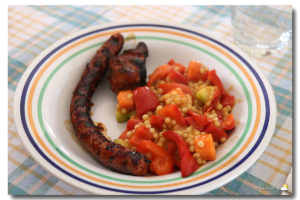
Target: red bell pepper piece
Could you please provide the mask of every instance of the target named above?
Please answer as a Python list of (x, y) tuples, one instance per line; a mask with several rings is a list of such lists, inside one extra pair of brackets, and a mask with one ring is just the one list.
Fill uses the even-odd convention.
[(209, 122), (212, 122), (212, 120), (208, 117), (207, 116), (211, 110), (215, 109), (216, 114), (217, 114), (217, 117), (220, 122), (223, 120), (223, 116), (221, 112), (221, 111), (216, 109), (214, 108), (216, 107), (209, 106), (205, 111), (205, 113), (203, 115), (205, 119)]
[(173, 67), (176, 66), (174, 67), (178, 67), (178, 72), (182, 74), (183, 75), (186, 69), (187, 68), (183, 65), (174, 61), (172, 58), (171, 60), (167, 63)]
[(135, 117), (130, 118), (127, 123), (127, 130), (131, 131), (132, 130), (134, 129), (135, 125), (139, 124), (139, 123), (143, 122), (140, 118), (133, 116)]
[(117, 138), (119, 139), (128, 139), (127, 135), (128, 129), (125, 129), (122, 134)]
[(164, 121), (164, 117), (157, 115), (151, 115), (150, 122), (151, 126), (153, 126), (153, 127), (158, 129), (162, 129), (162, 128)]
[(221, 124), (222, 129), (227, 130), (233, 130), (231, 129), (235, 128), (235, 122), (233, 114), (229, 114), (227, 117)]
[(151, 86), (152, 85), (158, 80), (162, 80), (166, 78), (168, 74), (172, 67), (170, 65), (166, 64), (165, 64), (163, 65), (162, 65), (155, 69), (155, 71), (149, 76), (149, 80), (148, 81), (147, 86)]
[(151, 159), (150, 170), (152, 171), (159, 175), (169, 174), (169, 173), (173, 172), (174, 164), (172, 157), (164, 148), (154, 143), (149, 140), (142, 140), (138, 146), (137, 145), (137, 150), (142, 153), (147, 154), (145, 153), (149, 153), (151, 154), (150, 161)]
[(149, 140), (153, 139), (152, 133), (150, 133), (149, 129), (143, 125), (141, 125), (136, 129), (135, 130), (133, 134), (129, 139), (129, 142), (130, 144), (135, 146), (138, 147), (141, 141), (144, 140)]
[(187, 72), (187, 78), (188, 80), (196, 82), (202, 80), (202, 81), (206, 81), (207, 80), (208, 70), (203, 64), (197, 61), (193, 60), (191, 61), (190, 61)]
[(167, 63), (170, 65), (174, 65), (175, 63), (174, 59), (172, 59)]
[(184, 76), (179, 72), (177, 72), (173, 67), (168, 74), (167, 77), (167, 79), (168, 77), (170, 81), (175, 83), (179, 83), (187, 85), (188, 83), (188, 81), (185, 76)]
[(216, 113), (219, 121), (222, 121), (223, 119), (223, 115), (221, 111), (219, 110), (215, 110)]
[(226, 132), (216, 126), (211, 122), (204, 128), (204, 130), (207, 134), (208, 133), (212, 134), (214, 141), (215, 141), (219, 142), (222, 137), (224, 137), (228, 138), (228, 136)]
[(191, 116), (185, 117), (185, 119), (188, 125), (190, 125), (194, 128), (199, 131), (202, 131), (205, 125), (207, 125), (209, 122), (205, 117), (191, 111), (188, 111), (188, 114)]
[(227, 93), (224, 94), (226, 95), (223, 95), (221, 99), (221, 103), (223, 107), (229, 106), (233, 107), (234, 105), (234, 100), (235, 100), (234, 96), (231, 95)]
[(196, 129), (199, 130), (192, 125), (194, 123), (193, 120), (192, 116), (186, 116), (188, 117), (184, 117), (185, 123), (186, 121), (187, 126), (192, 126)]
[(159, 101), (156, 95), (149, 87), (146, 86), (137, 88), (133, 91), (134, 95), (134, 99), (136, 112), (138, 117), (140, 117), (144, 114), (155, 109), (159, 104)]
[(181, 169), (181, 173), (182, 177), (186, 177), (188, 176), (198, 169), (199, 166), (189, 150), (187, 145), (183, 138), (176, 133), (172, 131), (168, 131), (163, 133), (163, 136), (167, 139), (176, 143), (181, 159), (180, 167)]
[(163, 90), (163, 94), (165, 94), (169, 92), (174, 89), (179, 88), (183, 89), (181, 90), (186, 94), (188, 94), (192, 96), (192, 93), (189, 87), (186, 85), (178, 83), (161, 83), (163, 84), (159, 84), (157, 87), (162, 89)]
[(179, 153), (177, 149), (176, 143), (172, 142), (174, 141), (169, 141), (167, 149), (168, 153), (172, 156), (175, 166), (179, 167), (180, 169), (180, 165), (181, 161)]
[(208, 72), (208, 80), (214, 84), (214, 85), (218, 87), (222, 95), (224, 95), (226, 93), (223, 85), (221, 81), (218, 76), (217, 77), (216, 70), (214, 69)]
[(175, 120), (178, 124), (182, 126), (186, 126), (186, 124), (184, 118), (182, 114), (178, 108), (177, 105), (173, 104), (169, 105), (166, 105), (161, 109), (157, 111), (158, 114), (164, 117), (169, 117)]

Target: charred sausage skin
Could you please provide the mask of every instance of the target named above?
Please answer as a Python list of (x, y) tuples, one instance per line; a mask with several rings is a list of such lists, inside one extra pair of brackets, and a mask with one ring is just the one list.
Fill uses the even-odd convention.
[(87, 65), (75, 89), (74, 89), (70, 107), (71, 120), (77, 136), (79, 139), (93, 156), (101, 163), (105, 166), (119, 172), (134, 175), (145, 175), (148, 171), (150, 161), (142, 154), (124, 147), (109, 140), (103, 135), (100, 127), (94, 125), (90, 115), (91, 101), (92, 96), (109, 63), (110, 58), (117, 55), (122, 48), (124, 41), (123, 36), (119, 33), (113, 35), (106, 41)]

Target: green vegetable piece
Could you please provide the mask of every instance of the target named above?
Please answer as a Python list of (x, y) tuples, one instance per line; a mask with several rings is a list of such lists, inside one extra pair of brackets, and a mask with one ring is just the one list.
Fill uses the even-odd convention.
[(121, 145), (121, 146), (128, 147), (129, 147), (128, 144), (129, 143), (127, 143), (122, 139), (115, 139), (114, 142)]
[(126, 122), (129, 118), (129, 117), (128, 113), (124, 114), (122, 112), (118, 111), (116, 111), (116, 114), (117, 122), (122, 123), (122, 122)]
[(216, 86), (206, 86), (208, 87), (204, 87), (199, 90), (198, 91), (196, 94), (197, 99), (203, 103), (210, 102), (212, 99), (215, 92), (217, 88)]

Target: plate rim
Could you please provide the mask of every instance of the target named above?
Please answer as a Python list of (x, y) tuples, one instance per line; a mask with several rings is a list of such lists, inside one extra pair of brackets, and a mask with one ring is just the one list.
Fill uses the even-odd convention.
[[(190, 27), (186, 25), (182, 24), (176, 24), (161, 22), (142, 21), (138, 20), (140, 21), (135, 21), (115, 23), (108, 23), (98, 26), (93, 26), (73, 33), (63, 38), (44, 50), (38, 57), (34, 59), (32, 63), (31, 63), (23, 74), (18, 84), (18, 86), (15, 92), (14, 107), (15, 119), (17, 114), (19, 116), (19, 109), (15, 109), (19, 106), (16, 106), (19, 102), (17, 97), (18, 91), (22, 89), (26, 80), (27, 80), (28, 76), (32, 69), (35, 64), (42, 59), (39, 59), (45, 56), (44, 55), (55, 47), (56, 47), (61, 43), (68, 40), (73, 38), (78, 35), (80, 35), (89, 31), (105, 27), (109, 27), (114, 25), (133, 24), (137, 24), (141, 23), (145, 24), (149, 23), (150, 24), (155, 24), (170, 25), (176, 27), (185, 28), (185, 29), (189, 28), (191, 30), (196, 31), (205, 35), (209, 35), (204, 31), (198, 28), (194, 27)], [(256, 67), (255, 70), (256, 72), (262, 80), (263, 84), (266, 88), (267, 93), (269, 97), (269, 101), (271, 105), (269, 106), (277, 110), (275, 98), (273, 90), (268, 81), (264, 76), (262, 72)], [(250, 63), (254, 67), (256, 66), (252, 60), (239, 49), (235, 46), (227, 41), (223, 42), (219, 37), (211, 36), (214, 40), (220, 41), (224, 44), (236, 51), (244, 58), (246, 58), (247, 62)], [(249, 167), (253, 165), (255, 162), (262, 154), (267, 147), (272, 137), (271, 135), (268, 140), (263, 146), (265, 146), (258, 156), (257, 156)], [(41, 161), (33, 156), (35, 160), (39, 163), (48, 171), (52, 174), (57, 175), (50, 169), (39, 162)], [(238, 176), (247, 170), (242, 170), (242, 172), (237, 174), (236, 177), (231, 177), (233, 179), (226, 181), (220, 185), (222, 185), (227, 183)], [(270, 123), (267, 128), (269, 132), (274, 132), (276, 121), (273, 126), (270, 130)], [(20, 128), (17, 122), (16, 124), (18, 131), (19, 136), (20, 134), (20, 129), (23, 131), (23, 127)], [(25, 143), (24, 145), (32, 156), (32, 152), (28, 146)], [(20, 136), (23, 143), (25, 142), (23, 137)], [(66, 181), (61, 179), (62, 178), (58, 176), (59, 180)], [(269, 120), (272, 124), (271, 115)], [(70, 184), (70, 180), (66, 183)], [(262, 143), (259, 145), (261, 148)], [(42, 155), (38, 154), (37, 157)], [(216, 189), (215, 187), (210, 190)], [(31, 143), (29, 147), (32, 147)], [(74, 184), (73, 186), (78, 187)], [(253, 158), (253, 154), (251, 157)], [(274, 112), (277, 113), (277, 111)], [(264, 134), (267, 135), (267, 133)], [(35, 152), (36, 154), (36, 149)], [(84, 188), (79, 188), (82, 189)]]
[[(45, 81), (40, 81), (41, 85), (40, 89), (37, 89), (37, 94), (36, 98), (38, 107), (36, 110), (37, 111), (38, 119), (37, 123), (46, 138), (50, 144), (57, 152), (56, 154), (62, 156), (70, 165), (75, 166), (86, 172), (91, 174), (91, 175), (109, 180), (113, 180), (126, 183), (139, 184), (155, 184), (162, 183), (162, 184), (174, 182), (180, 180), (177, 178), (169, 178), (161, 180), (152, 180), (148, 182), (147, 181), (139, 180), (133, 181), (125, 178), (127, 177), (120, 178), (101, 174), (101, 172), (96, 172), (90, 169), (83, 166), (77, 166), (81, 164), (79, 164), (64, 153), (61, 150), (53, 140), (49, 136), (45, 127), (46, 121), (43, 120), (43, 106), (42, 106), (44, 94), (47, 92), (47, 86), (55, 75), (59, 70), (63, 70), (64, 65), (67, 64), (66, 60), (70, 61), (76, 57), (80, 55), (78, 52), (82, 53), (90, 49), (90, 47), (95, 45), (99, 46), (99, 42), (94, 43), (94, 42), (84, 47), (79, 47), (70, 55), (66, 56), (60, 63), (49, 69), (49, 73), (45, 77)], [(197, 172), (193, 174), (195, 178), (195, 176), (208, 171), (223, 163), (230, 158), (230, 154), (234, 155), (240, 148), (241, 144), (245, 142), (247, 133), (251, 131), (251, 119), (253, 118), (252, 113), (255, 112), (252, 107), (255, 103), (251, 101), (250, 92), (246, 87), (247, 81), (243, 75), (241, 76), (235, 71), (234, 66), (230, 66), (226, 61), (216, 55), (217, 53), (211, 50), (199, 51), (203, 53), (209, 52), (208, 55), (220, 62), (220, 65), (228, 65), (224, 67), (226, 67), (229, 72), (233, 70), (236, 73), (235, 78), (242, 85), (243, 85), (240, 89), (246, 97), (246, 99), (248, 110), (247, 120), (242, 128), (243, 131), (238, 140), (232, 149), (236, 150), (228, 152), (211, 165), (206, 166), (202, 166)], [(190, 48), (192, 44), (188, 42), (182, 44), (183, 40), (178, 39), (174, 40), (168, 39), (168, 37), (156, 36), (151, 36), (148, 38), (144, 36), (136, 36), (136, 39), (141, 40), (147, 39), (145, 41), (150, 40), (158, 40), (165, 39), (164, 42), (176, 43), (180, 45), (185, 45)], [(193, 47), (191, 48), (193, 49), (200, 50)], [(211, 54), (215, 56), (209, 55)]]

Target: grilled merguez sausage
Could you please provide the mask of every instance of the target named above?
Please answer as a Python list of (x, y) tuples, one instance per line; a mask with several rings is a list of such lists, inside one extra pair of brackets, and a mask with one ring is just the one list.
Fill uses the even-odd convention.
[(117, 93), (122, 90), (132, 90), (138, 87), (146, 84), (146, 68), (145, 66), (146, 58), (148, 55), (148, 50), (146, 44), (142, 42), (139, 42), (135, 49), (127, 50), (122, 53), (122, 55), (113, 57), (110, 61), (109, 68), (109, 78), (110, 86), (111, 90)]
[(79, 82), (73, 92), (70, 108), (71, 120), (74, 128), (79, 139), (93, 156), (105, 166), (116, 171), (128, 174), (137, 175), (145, 175), (148, 171), (150, 161), (142, 154), (124, 147), (109, 140), (103, 135), (100, 127), (94, 125), (90, 115), (91, 99), (94, 92), (107, 67), (110, 58), (118, 54), (122, 47), (124, 42), (123, 36), (118, 33), (113, 35), (106, 41), (87, 65), (81, 77)]

